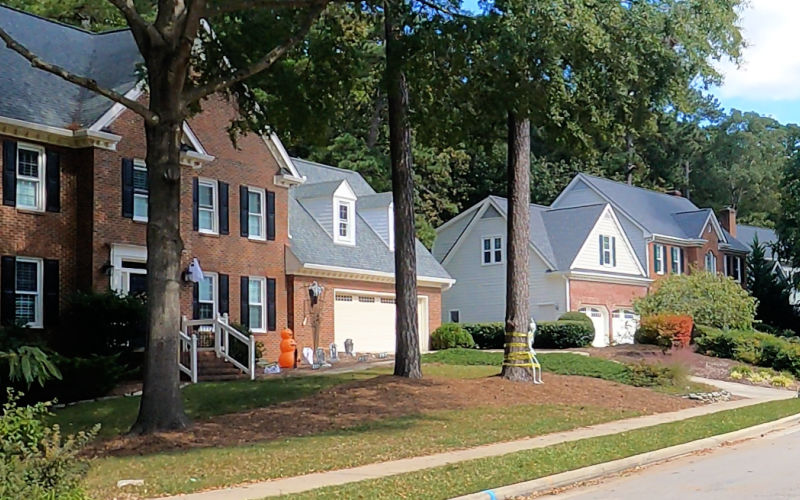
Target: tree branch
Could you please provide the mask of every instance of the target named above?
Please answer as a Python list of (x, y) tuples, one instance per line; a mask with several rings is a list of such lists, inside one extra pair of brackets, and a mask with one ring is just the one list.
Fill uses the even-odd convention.
[(184, 100), (184, 105), (187, 106), (202, 99), (207, 96), (228, 88), (269, 68), (287, 52), (303, 40), (313, 24), (327, 5), (330, 0), (317, 0), (313, 5), (307, 17), (296, 33), (289, 38), (282, 44), (274, 48), (259, 60), (248, 67), (240, 69), (230, 74), (211, 81), (206, 84), (187, 91)]
[(44, 71), (55, 75), (69, 82), (97, 93), (113, 101), (122, 104), (141, 116), (147, 121), (155, 124), (158, 120), (158, 115), (149, 110), (147, 107), (136, 101), (128, 98), (112, 90), (102, 87), (93, 79), (75, 74), (57, 65), (49, 63), (43, 60), (24, 46), (12, 38), (4, 29), (0, 28), (0, 37), (8, 48), (16, 52), (30, 62), (31, 66)]
[(211, 16), (235, 12), (257, 8), (273, 8), (277, 9), (286, 8), (307, 8), (318, 3), (318, 0), (219, 0), (207, 6), (207, 13)]
[(160, 33), (156, 30), (154, 26), (143, 19), (136, 9), (133, 0), (107, 0), (113, 5), (122, 13), (136, 38), (141, 38), (138, 42), (144, 41), (145, 34), (150, 45), (164, 45), (164, 40)]

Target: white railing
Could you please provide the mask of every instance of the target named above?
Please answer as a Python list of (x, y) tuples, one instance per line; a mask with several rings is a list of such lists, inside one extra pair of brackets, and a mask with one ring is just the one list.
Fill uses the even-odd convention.
[[(178, 364), (179, 370), (189, 376), (193, 384), (198, 382), (197, 343), (197, 335), (193, 334), (189, 335), (183, 331), (187, 328), (185, 327), (179, 332), (180, 344), (178, 356)], [(188, 366), (183, 363), (182, 357), (184, 354), (188, 355)], [(185, 316), (182, 321), (185, 325)]]
[[(256, 352), (255, 337), (244, 335), (230, 325), (228, 315), (219, 315), (214, 319), (190, 320), (184, 321), (187, 331), (194, 327), (202, 327), (204, 326), (213, 328), (214, 336), (214, 351), (218, 357), (222, 358), (236, 367), (244, 373), (249, 375), (251, 380), (255, 380), (256, 370), (256, 361), (255, 356)], [(232, 344), (237, 342), (242, 343), (247, 350), (247, 356), (246, 365), (230, 355), (230, 348)], [(196, 334), (192, 336), (196, 339)]]

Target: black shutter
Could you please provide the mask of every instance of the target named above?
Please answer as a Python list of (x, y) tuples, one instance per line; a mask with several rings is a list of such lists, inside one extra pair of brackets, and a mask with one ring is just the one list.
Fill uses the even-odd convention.
[(267, 329), (270, 331), (276, 331), (276, 280), (273, 278), (267, 278)]
[(611, 237), (611, 244), (612, 262), (612, 266), (616, 267), (616, 254), (615, 237)]
[(192, 218), (193, 230), (198, 231), (199, 229), (199, 195), (198, 178), (193, 178), (192, 183), (192, 201), (193, 205), (192, 212)]
[(219, 274), (218, 277), (218, 300), (219, 302), (218, 307), (218, 311), (220, 315), (229, 314), (229, 276), (225, 274)]
[(605, 264), (604, 259), (603, 237), (603, 235), (599, 235), (599, 258), (600, 264), (601, 266)]
[(192, 296), (192, 319), (199, 319), (199, 283), (193, 283)]
[(223, 182), (219, 182), (218, 194), (219, 202), (219, 231), (221, 235), (229, 235), (229, 185)]
[(2, 256), (0, 259), (0, 324), (10, 325), (15, 322), (15, 257), (11, 256)]
[(680, 251), (680, 273), (685, 273), (684, 252), (683, 248), (680, 248), (679, 253)]
[(59, 318), (59, 290), (60, 286), (59, 279), (59, 262), (56, 260), (44, 259), (43, 282), (43, 322), (45, 327), (49, 328), (57, 325)]
[(133, 177), (134, 163), (132, 158), (122, 158), (122, 216), (126, 218), (133, 218)]
[(276, 233), (275, 214), (275, 193), (267, 190), (267, 240), (275, 240)]
[(240, 321), (242, 325), (249, 327), (249, 277), (243, 276), (242, 275), (240, 283)]
[(242, 237), (246, 237), (249, 235), (248, 224), (248, 213), (249, 205), (248, 188), (245, 186), (240, 186), (240, 191), (239, 195), (240, 201), (240, 233)]
[(3, 164), (2, 173), (3, 205), (16, 206), (16, 165), (17, 145), (15, 141), (5, 140), (3, 143)]
[(45, 174), (46, 202), (46, 211), (53, 212), (60, 212), (60, 155), (57, 151), (46, 150), (46, 170)]

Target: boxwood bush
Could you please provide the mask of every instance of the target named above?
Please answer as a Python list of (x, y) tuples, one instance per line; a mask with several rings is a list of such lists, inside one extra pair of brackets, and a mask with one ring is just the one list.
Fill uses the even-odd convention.
[(587, 325), (587, 321), (566, 321), (560, 320), (553, 322), (543, 322), (538, 324), (535, 341), (535, 347), (542, 348), (553, 348), (560, 349), (564, 348), (583, 347), (589, 344), (594, 339), (594, 329), (590, 319)]
[(471, 335), (476, 345), (480, 349), (504, 349), (505, 327), (502, 322), (494, 322), (492, 323), (482, 323), (462, 324), (463, 328)]
[(559, 321), (577, 321), (584, 322), (591, 327), (593, 334), (594, 332), (594, 325), (590, 317), (583, 313), (575, 311), (570, 311), (563, 314), (559, 317)]
[(459, 347), (470, 348), (475, 346), (472, 336), (458, 323), (445, 323), (435, 330), (431, 336), (431, 347), (435, 350), (447, 349)]
[(702, 354), (719, 357), (733, 359), (747, 363), (772, 368), (779, 371), (787, 371), (796, 376), (800, 376), (800, 344), (772, 335), (750, 330), (723, 330), (706, 326), (698, 325), (696, 339), (697, 351)]

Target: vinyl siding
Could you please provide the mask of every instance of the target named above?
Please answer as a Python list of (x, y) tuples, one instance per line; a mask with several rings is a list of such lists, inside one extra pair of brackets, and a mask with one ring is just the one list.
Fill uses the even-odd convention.
[[(505, 316), (506, 269), (505, 258), (502, 264), (483, 266), (481, 262), (481, 241), (484, 236), (506, 236), (506, 222), (504, 218), (479, 219), (461, 243), (446, 265), (446, 269), (456, 281), (454, 286), (443, 293), (442, 319), (449, 322), (449, 311), (455, 309), (460, 310), (460, 322), (465, 323), (503, 321)], [(531, 249), (530, 256), (530, 314), (538, 321), (554, 320), (565, 311), (565, 282), (563, 278), (546, 273), (546, 266), (539, 256)]]
[[(583, 269), (637, 275), (641, 274), (637, 266), (636, 259), (625, 243), (625, 236), (615, 222), (610, 212), (606, 210), (590, 233), (572, 265), (572, 269)], [(615, 247), (616, 251), (616, 266), (600, 265), (600, 235), (614, 237), (616, 241)]]
[(437, 231), (436, 237), (432, 251), (433, 256), (440, 262), (444, 259), (448, 252), (455, 242), (476, 215), (480, 208), (476, 208), (471, 213), (465, 216), (460, 220), (441, 231)]

